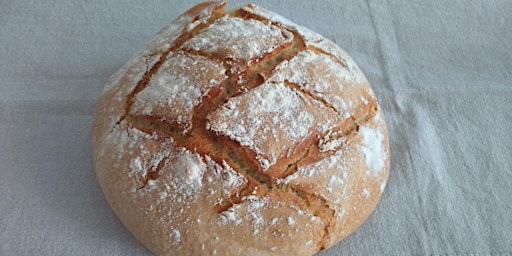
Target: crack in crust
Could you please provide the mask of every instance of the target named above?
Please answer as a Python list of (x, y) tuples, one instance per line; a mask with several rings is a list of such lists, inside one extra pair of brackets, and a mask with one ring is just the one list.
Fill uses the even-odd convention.
[(324, 99), (313, 94), (314, 93), (309, 92), (300, 86), (294, 83), (293, 83), (286, 80), (284, 82), (285, 86), (289, 87), (290, 89), (295, 90), (308, 97), (314, 100), (319, 102), (327, 108), (328, 108), (341, 115), (344, 113), (341, 113), (333, 106)]
[[(148, 86), (149, 82), (154, 74), (158, 71), (170, 53), (175, 51), (181, 47), (184, 43), (199, 31), (213, 23), (216, 20), (223, 14), (223, 9), (225, 6), (225, 1), (221, 6), (213, 10), (211, 15), (205, 23), (199, 24), (189, 31), (183, 28), (178, 38), (175, 39), (173, 44), (170, 45), (168, 49), (161, 53), (161, 55), (157, 63), (149, 70), (144, 74), (142, 78), (138, 83), (135, 88), (127, 97), (125, 109), (125, 115), (121, 116), (120, 120), (116, 123), (119, 123), (126, 118), (134, 101), (135, 96), (141, 91)], [(198, 15), (194, 18), (193, 22), (198, 20)], [(149, 56), (157, 55), (157, 53), (151, 53)]]
[(324, 233), (322, 237), (317, 245), (318, 250), (324, 250), (329, 247), (329, 243), (330, 239), (333, 220), (335, 219), (335, 211), (327, 200), (320, 196), (318, 196), (308, 193), (301, 189), (294, 187), (289, 187), (294, 194), (303, 199), (306, 203), (308, 208), (313, 215), (321, 219), (324, 223)]
[(348, 68), (347, 64), (346, 64), (344, 59), (341, 59), (336, 56), (333, 54), (318, 47), (312, 46), (307, 46), (307, 49), (319, 53), (326, 55), (332, 58), (332, 59), (343, 67), (346, 68)]
[(160, 176), (160, 172), (164, 166), (169, 157), (163, 157), (158, 163), (158, 164), (149, 170), (144, 177), (143, 184), (135, 190), (137, 190), (137, 191), (145, 188), (149, 181), (151, 180), (155, 180)]
[[(121, 118), (133, 127), (146, 133), (156, 133), (164, 137), (173, 137), (176, 147), (183, 147), (204, 157), (208, 156), (215, 162), (219, 163), (224, 161), (235, 170), (245, 176), (249, 181), (246, 185), (233, 194), (221, 205), (214, 205), (213, 208), (217, 213), (221, 213), (242, 202), (243, 198), (250, 195), (263, 196), (272, 191), (283, 192), (289, 192), (298, 199), (304, 202), (306, 206), (304, 210), (321, 219), (324, 224), (323, 235), (319, 242), (316, 246), (318, 250), (325, 250), (329, 245), (332, 225), (335, 217), (335, 211), (329, 202), (323, 197), (280, 182), (282, 178), (296, 173), (298, 164), (315, 162), (333, 152), (318, 153), (318, 144), (322, 136), (315, 134), (306, 139), (306, 152), (297, 157), (291, 159), (287, 166), (283, 177), (276, 178), (266, 174), (256, 160), (256, 154), (252, 150), (225, 136), (220, 135), (207, 129), (207, 115), (229, 99), (238, 96), (263, 84), (270, 76), (277, 65), (296, 56), (300, 51), (311, 49), (324, 53), (334, 58), (345, 68), (346, 64), (331, 54), (317, 48), (307, 47), (303, 37), (296, 31), (285, 28), (278, 23), (249, 13), (239, 9), (227, 14), (231, 16), (246, 19), (253, 19), (268, 23), (293, 34), (293, 40), (289, 43), (280, 46), (256, 61), (251, 65), (238, 72), (231, 73), (232, 62), (220, 56), (212, 55), (206, 56), (220, 60), (226, 68), (228, 78), (218, 86), (211, 89), (201, 100), (200, 104), (194, 108), (191, 129), (186, 131), (177, 123), (152, 116), (136, 115), (130, 114), (130, 109), (134, 102), (134, 97), (147, 86), (151, 78), (160, 68), (170, 53), (178, 50), (185, 42), (204, 28), (213, 23), (225, 14), (223, 5), (220, 10), (215, 10), (206, 23), (199, 25), (189, 32), (183, 31), (174, 44), (161, 55), (160, 59), (151, 69), (146, 72), (135, 88), (127, 98), (125, 113)], [(359, 126), (372, 118), (375, 114), (375, 110), (367, 114), (361, 120), (353, 120), (348, 130), (339, 132), (340, 137), (349, 137), (356, 132)], [(143, 184), (139, 189), (143, 189), (149, 180), (158, 179), (160, 170), (164, 167), (167, 157), (164, 157), (152, 171), (147, 173)], [(288, 82), (285, 84), (308, 97), (320, 102), (326, 107), (338, 111), (325, 100), (306, 92), (297, 85)], [(189, 54), (205, 55), (198, 51), (184, 51)], [(310, 157), (313, 150), (321, 157)], [(331, 131), (337, 131), (340, 127), (334, 127)]]

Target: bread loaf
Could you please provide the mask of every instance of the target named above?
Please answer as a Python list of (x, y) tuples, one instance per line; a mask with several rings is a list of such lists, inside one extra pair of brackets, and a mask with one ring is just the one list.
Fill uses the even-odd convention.
[(384, 118), (368, 81), (350, 57), (336, 45), (321, 36), (253, 4), (227, 12), (223, 1), (201, 3), (186, 12), (158, 33), (152, 41), (118, 72), (112, 76), (97, 103), (93, 128), (93, 153), (97, 176), (109, 204), (127, 228), (146, 246), (158, 255), (311, 255), (335, 244), (355, 230), (371, 214), (385, 187), (389, 166), (389, 146)]

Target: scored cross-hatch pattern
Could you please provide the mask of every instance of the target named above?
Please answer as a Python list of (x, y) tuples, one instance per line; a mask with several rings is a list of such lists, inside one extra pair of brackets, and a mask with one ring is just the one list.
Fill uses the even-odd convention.
[[(297, 171), (299, 162), (312, 163), (332, 154), (343, 145), (339, 145), (329, 151), (321, 152), (314, 146), (320, 143), (321, 139), (333, 134), (348, 141), (356, 133), (359, 126), (372, 119), (377, 111), (376, 106), (363, 113), (353, 113), (341, 112), (339, 106), (324, 99), (330, 94), (319, 90), (311, 90), (292, 74), (284, 79), (276, 71), (290, 72), (282, 63), (293, 63), (293, 59), (301, 54), (308, 58), (306, 53), (321, 54), (345, 69), (349, 68), (346, 60), (313, 45), (308, 45), (304, 36), (296, 29), (253, 12), (249, 12), (247, 8), (228, 13), (214, 10), (211, 16), (197, 24), (190, 30), (183, 29), (179, 35), (160, 56), (158, 61), (145, 74), (127, 98), (125, 113), (117, 123), (124, 121), (129, 125), (146, 133), (172, 138), (175, 147), (181, 147), (198, 154), (203, 158), (208, 157), (218, 164), (226, 163), (250, 181), (245, 186), (231, 194), (227, 200), (221, 200), (222, 204), (214, 206), (217, 212), (224, 212), (240, 202), (249, 195), (263, 196), (270, 191), (285, 192), (304, 202), (307, 207), (303, 209), (320, 218), (325, 224), (324, 235), (317, 247), (321, 250), (328, 246), (331, 223), (336, 214), (328, 201), (320, 196), (308, 192), (298, 187), (280, 182)], [(329, 114), (311, 120), (309, 126), (323, 122), (323, 129), (315, 130), (306, 126), (306, 135), (289, 142), (286, 148), (270, 152), (270, 156), (262, 157), (269, 150), (244, 145), (243, 140), (222, 133), (222, 129), (216, 126), (215, 119), (230, 118), (222, 110), (229, 103), (238, 103), (242, 100), (251, 97), (250, 92), (257, 90), (261, 91), (270, 86), (282, 86), (281, 90), (292, 93), (304, 107), (313, 107)], [(204, 75), (213, 74), (209, 84), (185, 94), (183, 100), (193, 101), (189, 107), (191, 116), (182, 116), (171, 118), (165, 116), (166, 108), (155, 112), (156, 107), (148, 109), (137, 108), (137, 99), (158, 82), (155, 76), (167, 67), (179, 69), (179, 61), (185, 66), (195, 65)], [(219, 24), (231, 29), (242, 29), (247, 30), (247, 26), (260, 27), (272, 30), (273, 39), (266, 50), (256, 43), (253, 48), (263, 48), (251, 53), (251, 47), (241, 45), (237, 56), (236, 47), (227, 44), (216, 51), (209, 51), (204, 49), (212, 49), (211, 45), (205, 48), (200, 45), (211, 43), (201, 40), (201, 34), (209, 32), (209, 28)], [(159, 173), (168, 157), (164, 155), (146, 175), (146, 180), (139, 189), (143, 189), (147, 182), (158, 178)], [(239, 38), (241, 34), (234, 31), (232, 40), (242, 44), (254, 44), (250, 38)], [(371, 94), (362, 101), (376, 101)], [(309, 158), (310, 152), (315, 150), (317, 157)], [(235, 53), (231, 55), (225, 49), (235, 49)], [(166, 85), (166, 81), (160, 81), (160, 85)], [(173, 96), (180, 91), (172, 91)], [(191, 81), (185, 80), (184, 85)], [(161, 53), (155, 52), (153, 56)], [(258, 106), (245, 106), (249, 108)], [(181, 87), (177, 89), (187, 90)]]

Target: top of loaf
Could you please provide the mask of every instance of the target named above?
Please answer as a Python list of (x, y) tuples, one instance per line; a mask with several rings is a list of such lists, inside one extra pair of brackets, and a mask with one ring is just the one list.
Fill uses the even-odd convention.
[[(309, 143), (317, 137), (323, 137), (322, 150), (334, 150), (340, 147), (339, 140), (331, 141), (324, 138), (336, 139), (340, 136), (325, 136), (329, 134), (348, 133), (354, 123), (375, 115), (376, 100), (364, 76), (346, 53), (318, 34), (254, 5), (249, 5), (229, 13), (219, 13), (211, 12), (209, 16), (203, 11), (188, 24), (183, 17), (178, 18), (175, 26), (162, 30), (175, 44), (165, 43), (167, 49), (159, 48), (156, 39), (150, 45), (150, 52), (161, 54), (157, 67), (146, 72), (147, 78), (140, 81), (132, 94), (127, 107), (130, 116), (164, 122), (187, 133), (194, 127), (193, 117), (205, 112), (208, 129), (233, 140), (253, 151), (262, 171), (266, 170), (277, 164), (279, 159), (294, 158), (293, 154), (302, 143)], [(282, 168), (279, 163), (275, 169)], [(275, 173), (276, 177), (284, 175)]]
[[(203, 216), (193, 216), (194, 203), (206, 205), (218, 214), (215, 225), (235, 229), (248, 223), (251, 235), (262, 236), (274, 228), (286, 227), (293, 230), (288, 236), (305, 236), (300, 249), (307, 253), (327, 248), (340, 239), (336, 232), (345, 236), (355, 227), (336, 226), (335, 220), (351, 224), (347, 216), (353, 216), (357, 210), (347, 208), (356, 197), (363, 202), (357, 207), (368, 207), (380, 194), (384, 187), (388, 162), (387, 137), (383, 118), (374, 95), (366, 78), (348, 55), (327, 39), (278, 15), (251, 4), (230, 12), (223, 12), (224, 2), (202, 3), (185, 13), (164, 29), (131, 61), (112, 77), (100, 100), (95, 122), (99, 124), (96, 132), (99, 160), (105, 169), (122, 170), (122, 179), (131, 187), (118, 193), (134, 195), (128, 203), (145, 208), (144, 214), (168, 213), (155, 219), (155, 223), (168, 223), (167, 239), (177, 245), (195, 232), (191, 227), (210, 220)], [(176, 203), (184, 204), (180, 212), (172, 212)], [(114, 175), (105, 175), (112, 183), (119, 184)], [(350, 179), (357, 180), (360, 184), (347, 184)], [(189, 225), (189, 229), (180, 228), (183, 222)], [(284, 204), (286, 209), (274, 212)], [(144, 226), (139, 228), (160, 232)], [(275, 253), (279, 252), (277, 239)], [(376, 183), (380, 190), (372, 188)], [(301, 232), (309, 228), (311, 232)]]
[(218, 58), (230, 64), (235, 72), (245, 66), (250, 65), (253, 60), (261, 59), (266, 54), (270, 53), (279, 46), (290, 41), (291, 33), (281, 29), (269, 23), (266, 24), (257, 20), (249, 19), (244, 19), (237, 17), (232, 17), (226, 15), (221, 18), (216, 20), (210, 25), (199, 32), (184, 43), (182, 47), (184, 51), (192, 51), (199, 54)]

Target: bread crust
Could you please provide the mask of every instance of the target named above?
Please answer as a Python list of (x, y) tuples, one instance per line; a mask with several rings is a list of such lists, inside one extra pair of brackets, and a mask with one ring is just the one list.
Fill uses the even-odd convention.
[(112, 77), (98, 100), (93, 127), (93, 155), (97, 176), (108, 202), (126, 227), (146, 246), (159, 255), (310, 255), (334, 245), (354, 231), (373, 211), (385, 187), (389, 169), (389, 142), (383, 114), (366, 78), (349, 56), (330, 41), (273, 13), (252, 4), (229, 12), (224, 11), (225, 1), (201, 3), (183, 14), (156, 35), (150, 43)]

